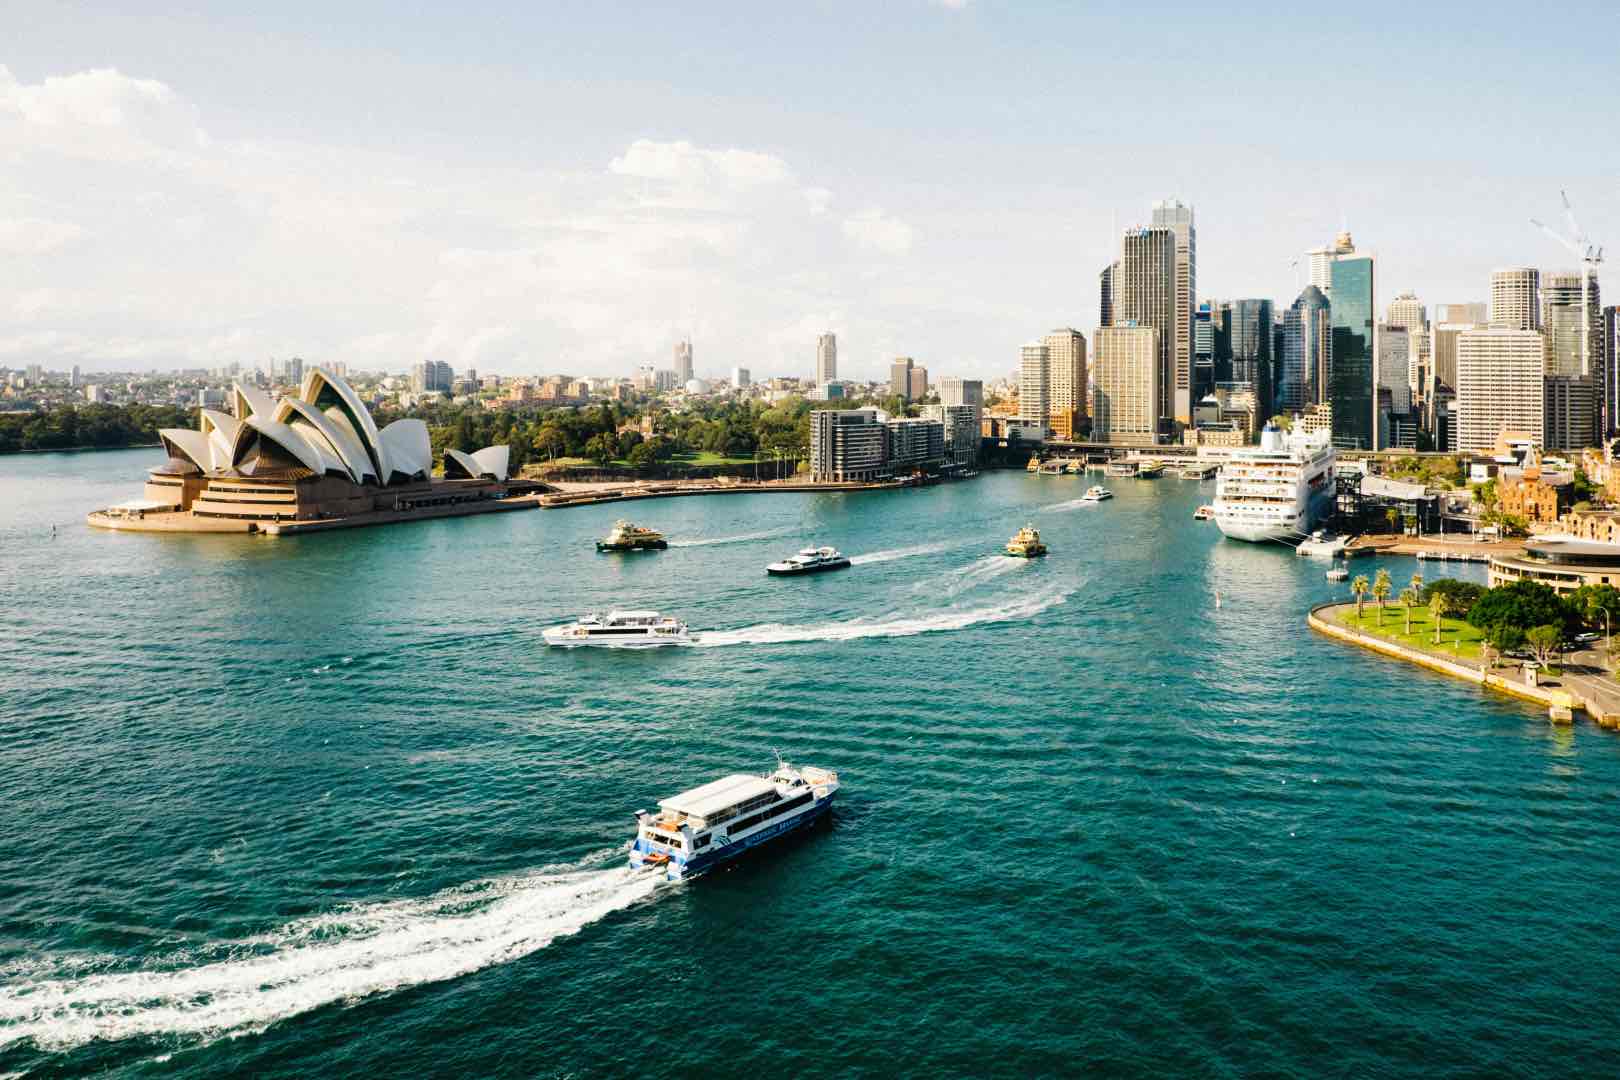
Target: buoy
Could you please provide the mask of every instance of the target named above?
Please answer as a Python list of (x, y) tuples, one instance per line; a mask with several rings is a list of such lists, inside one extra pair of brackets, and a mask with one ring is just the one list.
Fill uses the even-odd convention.
[(1214, 596), (1215, 600), (1215, 606), (1220, 609), (1221, 603), (1221, 596), (1219, 590), (1215, 590)]

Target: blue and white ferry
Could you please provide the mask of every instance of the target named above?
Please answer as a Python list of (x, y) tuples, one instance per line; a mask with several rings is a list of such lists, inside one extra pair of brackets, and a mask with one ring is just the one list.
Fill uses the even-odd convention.
[(629, 862), (633, 867), (663, 870), (671, 881), (698, 875), (757, 847), (807, 827), (826, 813), (840, 785), (836, 772), (814, 767), (797, 768), (780, 761), (777, 769), (768, 775), (733, 774), (660, 801), (658, 812), (637, 811), (638, 831), (629, 851)]

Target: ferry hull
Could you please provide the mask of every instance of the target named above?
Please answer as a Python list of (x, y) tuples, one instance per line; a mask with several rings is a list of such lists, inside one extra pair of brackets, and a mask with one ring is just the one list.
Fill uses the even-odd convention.
[(619, 543), (611, 543), (603, 541), (598, 541), (595, 548), (599, 552), (627, 552), (639, 550), (662, 550), (667, 549), (669, 543), (665, 540), (652, 541)]
[(808, 567), (778, 568), (773, 565), (766, 568), (767, 574), (775, 576), (794, 576), (848, 568), (852, 565), (847, 558), (831, 562), (823, 563)]
[[(715, 845), (712, 851), (690, 858), (671, 856), (665, 871), (668, 880), (689, 879), (736, 860), (761, 847), (805, 831), (829, 812), (834, 796), (829, 795), (794, 817), (774, 824), (737, 841)], [(646, 856), (652, 849), (639, 837), (632, 843), (628, 860), (631, 867), (642, 868), (657, 865), (646, 863)]]

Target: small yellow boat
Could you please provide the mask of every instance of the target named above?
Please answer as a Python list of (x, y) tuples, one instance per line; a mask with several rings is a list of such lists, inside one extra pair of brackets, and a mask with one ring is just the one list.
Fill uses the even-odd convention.
[(1041, 467), (1041, 460), (1038, 454), (1033, 454), (1026, 465), (1026, 471), (1033, 473), (1038, 472)]
[(1008, 543), (1005, 550), (1006, 554), (1013, 557), (1030, 558), (1047, 555), (1048, 548), (1041, 540), (1038, 531), (1032, 526), (1026, 524)]

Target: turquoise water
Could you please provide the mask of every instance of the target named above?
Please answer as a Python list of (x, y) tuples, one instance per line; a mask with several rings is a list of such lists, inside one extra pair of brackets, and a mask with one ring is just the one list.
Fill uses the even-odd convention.
[[(1098, 508), (1074, 504), (1088, 481), (1007, 473), (915, 492), (698, 498), (495, 516), (296, 538), (122, 536), (85, 529), (84, 511), (132, 494), (155, 451), (0, 458), (0, 614), (8, 631), (0, 660), (0, 1074), (680, 1076), (835, 1075), (1480, 1075), (1615, 1072), (1620, 739), (1585, 726), (1555, 731), (1529, 707), (1310, 635), (1303, 612), (1336, 588), (1285, 549), (1225, 542), (1191, 513), (1212, 491), (1182, 480), (1113, 481), (1118, 498)], [(634, 809), (729, 770), (768, 768), (773, 754), (838, 769), (846, 785), (830, 825), (788, 848), (687, 885), (660, 885), (620, 869)], [(709, 634), (705, 646), (657, 651), (545, 650), (538, 629), (584, 610), (627, 603), (672, 611)], [(809, 541), (838, 544), (862, 565), (809, 579), (767, 579), (763, 563)], [(597, 555), (590, 542), (630, 512), (677, 542), (664, 553)], [(993, 554), (1025, 520), (1040, 527), (1054, 553), (1029, 563)], [(1398, 582), (1419, 566), (1391, 559)]]

